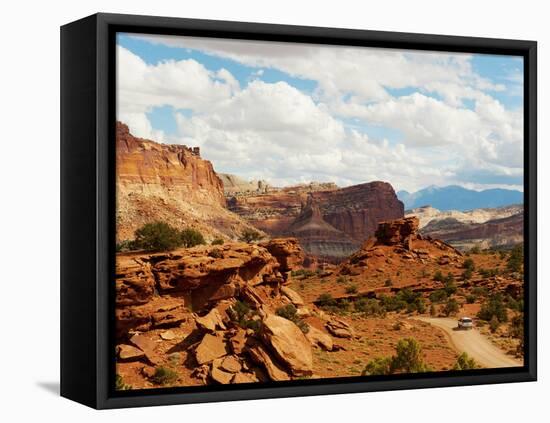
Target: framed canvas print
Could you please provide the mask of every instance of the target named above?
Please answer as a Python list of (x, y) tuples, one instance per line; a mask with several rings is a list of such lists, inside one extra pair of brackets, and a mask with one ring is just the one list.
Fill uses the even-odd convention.
[(61, 392), (66, 397), (96, 408), (106, 408), (526, 381), (536, 380), (536, 42), (122, 15), (97, 14), (61, 27), (61, 225)]

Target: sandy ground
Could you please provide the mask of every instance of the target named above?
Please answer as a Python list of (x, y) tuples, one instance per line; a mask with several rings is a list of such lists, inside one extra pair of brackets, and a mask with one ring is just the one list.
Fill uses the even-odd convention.
[(418, 317), (417, 319), (431, 324), (443, 330), (449, 337), (451, 345), (460, 353), (465, 352), (474, 359), (481, 365), (488, 368), (508, 367), (523, 366), (522, 362), (507, 355), (493, 344), (475, 328), (470, 330), (456, 330), (457, 324), (456, 319), (450, 318), (438, 318)]

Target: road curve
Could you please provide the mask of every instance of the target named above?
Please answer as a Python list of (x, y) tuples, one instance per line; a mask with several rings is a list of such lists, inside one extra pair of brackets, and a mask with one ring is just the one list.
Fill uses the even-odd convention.
[(475, 359), (477, 363), (484, 367), (489, 368), (509, 367), (522, 366), (522, 362), (509, 356), (496, 346), (476, 329), (464, 330), (454, 330), (457, 326), (457, 320), (450, 318), (441, 318), (419, 317), (416, 319), (426, 322), (443, 330), (448, 337), (451, 344), (459, 354), (465, 352), (471, 357)]

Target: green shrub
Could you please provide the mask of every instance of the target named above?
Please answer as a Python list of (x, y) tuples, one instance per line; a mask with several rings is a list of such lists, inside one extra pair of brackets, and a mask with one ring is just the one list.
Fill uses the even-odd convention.
[(297, 308), (292, 304), (287, 304), (287, 305), (277, 308), (276, 313), (279, 316), (287, 319), (292, 321), (296, 320)]
[(451, 284), (455, 282), (455, 280), (454, 275), (450, 272), (445, 276), (444, 283), (447, 284)]
[(463, 351), (463, 353), (459, 355), (455, 364), (453, 367), (453, 370), (466, 370), (475, 369), (479, 367), (478, 365), (473, 358), (469, 357), (467, 353)]
[(400, 311), (406, 308), (407, 307), (407, 303), (405, 301), (401, 300), (396, 296), (390, 296), (382, 295), (380, 298), (380, 302), (384, 309), (389, 312), (396, 311)]
[(443, 282), (444, 282), (445, 278), (440, 270), (437, 270), (434, 274), (433, 279), (434, 281)]
[(469, 251), (470, 254), (479, 254), (481, 252), (480, 247), (476, 245), (477, 246), (472, 247)]
[(211, 257), (219, 259), (219, 258), (223, 258), (223, 254), (221, 250), (217, 248), (214, 248), (207, 254)]
[(511, 309), (519, 312), (523, 312), (524, 308), (524, 300), (521, 298), (517, 300), (512, 297), (513, 296), (508, 296), (506, 300), (507, 307)]
[(443, 309), (443, 311), (446, 316), (453, 315), (457, 313), (459, 309), (459, 305), (457, 301), (453, 298), (449, 298), (446, 303)]
[(383, 375), (387, 375), (391, 373), (391, 369), (392, 357), (376, 357), (368, 362), (363, 371), (362, 375), (366, 376)]
[(523, 246), (519, 245), (519, 246), (514, 247), (511, 251), (507, 261), (507, 265), (506, 266), (508, 271), (515, 272), (521, 272), (523, 268), (524, 259)]
[(471, 269), (465, 269), (461, 275), (463, 280), (466, 281), (471, 279), (473, 275), (473, 270)]
[(173, 370), (169, 368), (161, 366), (155, 367), (155, 372), (151, 379), (152, 382), (158, 385), (165, 385), (174, 383), (178, 378), (177, 373)]
[(161, 221), (155, 221), (157, 222), (147, 223), (135, 231), (135, 239), (134, 244), (136, 248), (151, 251), (165, 251), (177, 248), (181, 245), (181, 240), (179, 231), (166, 223)]
[(206, 243), (204, 237), (199, 231), (192, 228), (186, 228), (180, 232), (181, 243), (184, 247), (188, 248), (193, 247), (198, 245), (202, 245)]
[(429, 312), (430, 312), (430, 316), (435, 316), (437, 315), (437, 311), (435, 305), (433, 304), (431, 304)]
[(495, 333), (498, 329), (500, 325), (500, 323), (496, 315), (495, 316), (494, 314), (489, 323), (489, 326), (491, 333)]
[(470, 294), (466, 296), (466, 302), (469, 304), (474, 304), (477, 298), (475, 295), (471, 294)]
[(444, 301), (449, 297), (444, 289), (439, 289), (430, 293), (429, 298), (432, 303), (440, 303)]
[(308, 269), (297, 269), (299, 270), (291, 271), (291, 276), (303, 279), (307, 279), (308, 278), (316, 275), (317, 274), (313, 271)]
[(469, 269), (472, 271), (476, 270), (475, 269), (475, 264), (473, 260), (474, 259), (468, 258), (463, 262), (463, 268), (465, 269)]
[(344, 284), (348, 282), (347, 278), (346, 278), (343, 276), (338, 276), (338, 279), (337, 277), (336, 282), (340, 284)]
[(357, 285), (353, 284), (351, 285), (350, 285), (345, 288), (345, 292), (348, 294), (356, 294), (358, 292), (358, 288)]
[(331, 294), (327, 293), (323, 293), (317, 298), (316, 302), (318, 306), (322, 308), (325, 307), (332, 307), (336, 306), (337, 302), (336, 301), (332, 296)]
[(116, 252), (121, 252), (132, 251), (137, 249), (135, 241), (131, 240), (124, 240), (116, 244)]
[(430, 371), (430, 370), (423, 360), (422, 353), (422, 348), (419, 342), (413, 338), (400, 339), (396, 347), (396, 354), (392, 359), (391, 366), (391, 372), (414, 373)]
[(496, 276), (499, 274), (499, 270), (497, 268), (489, 269), (482, 269), (484, 268), (478, 270), (479, 274), (484, 278), (488, 278)]
[(414, 373), (432, 371), (424, 362), (422, 355), (422, 349), (420, 344), (413, 338), (405, 338), (398, 341), (396, 348), (396, 353), (391, 357), (378, 357), (369, 361), (362, 372), (363, 375), (386, 375), (396, 373)]
[(523, 340), (524, 334), (524, 315), (521, 313), (513, 317), (510, 323), (509, 332), (510, 336)]
[(457, 292), (457, 287), (453, 279), (445, 281), (445, 284), (444, 288), (443, 288), (447, 295), (448, 296), (450, 296)]
[(221, 238), (216, 238), (212, 240), (211, 245), (222, 245), (224, 244), (224, 240)]
[(228, 314), (230, 319), (235, 323), (241, 327), (247, 329), (252, 329), (256, 333), (260, 332), (262, 325), (261, 320), (257, 318), (257, 312), (251, 309), (251, 307), (246, 303), (242, 301), (236, 301), (236, 303), (228, 309)]
[(480, 310), (476, 316), (481, 319), (487, 321), (491, 321), (492, 317), (496, 317), (499, 322), (505, 322), (508, 320), (507, 311), (503, 301), (502, 295), (498, 293), (489, 297), (482, 305)]
[(485, 287), (481, 286), (477, 286), (472, 289), (472, 293), (477, 296), (486, 296), (488, 293), (488, 289)]
[(260, 232), (257, 231), (253, 229), (246, 229), (244, 230), (243, 230), (239, 239), (243, 242), (250, 243), (258, 241), (262, 239), (263, 237)]
[(373, 299), (360, 298), (354, 302), (354, 307), (355, 311), (364, 313), (367, 316), (384, 316), (386, 312), (384, 308), (380, 305), (379, 301), (373, 298)]
[(277, 315), (291, 321), (297, 325), (303, 333), (307, 333), (309, 331), (309, 327), (306, 322), (299, 318), (296, 307), (292, 304), (287, 304), (289, 305), (282, 306), (277, 309), (276, 312)]

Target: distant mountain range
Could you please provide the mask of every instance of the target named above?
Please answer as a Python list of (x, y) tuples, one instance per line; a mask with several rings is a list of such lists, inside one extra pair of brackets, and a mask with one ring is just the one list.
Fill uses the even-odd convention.
[(404, 204), (406, 209), (410, 209), (429, 205), (435, 208), (443, 211), (452, 210), (466, 211), (481, 208), (493, 208), (523, 203), (523, 192), (514, 190), (500, 189), (491, 189), (480, 191), (471, 190), (455, 185), (443, 187), (431, 186), (413, 193), (405, 191), (398, 191), (397, 196)]

